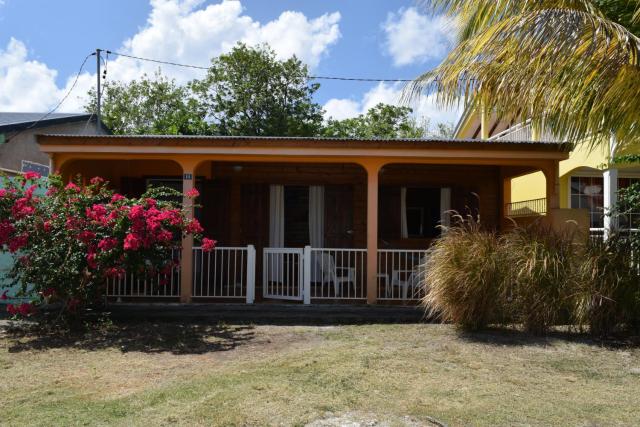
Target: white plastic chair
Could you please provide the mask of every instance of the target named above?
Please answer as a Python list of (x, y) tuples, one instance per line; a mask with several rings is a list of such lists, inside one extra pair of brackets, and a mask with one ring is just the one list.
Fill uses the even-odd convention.
[(334, 296), (342, 295), (342, 290), (343, 284), (352, 284), (355, 293), (355, 274), (356, 276), (355, 268), (339, 267), (336, 266), (334, 258), (328, 253), (322, 252), (319, 258), (320, 267), (322, 274), (322, 285), (333, 283), (334, 289)]

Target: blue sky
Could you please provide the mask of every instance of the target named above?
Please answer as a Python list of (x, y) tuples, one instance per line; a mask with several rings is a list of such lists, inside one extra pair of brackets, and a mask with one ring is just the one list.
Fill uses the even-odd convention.
[[(166, 60), (206, 65), (210, 57), (226, 51), (239, 39), (251, 44), (268, 42), (282, 58), (295, 53), (308, 63), (315, 75), (385, 78), (411, 78), (437, 65), (454, 41), (455, 31), (449, 19), (430, 15), (412, 0), (158, 0), (0, 0), (0, 111), (41, 111), (53, 106), (68, 89), (83, 58), (97, 47)], [(389, 84), (323, 81), (316, 100), (324, 105), (328, 115), (340, 118), (356, 115), (379, 101), (397, 103), (401, 86)], [(110, 58), (108, 78), (126, 81), (155, 70), (157, 66), (124, 59)], [(76, 111), (82, 108), (84, 94), (95, 82), (95, 65), (92, 59), (62, 110)], [(458, 112), (445, 112), (435, 107), (431, 99), (426, 99), (413, 106), (419, 116), (429, 116), (433, 121), (454, 120)], [(162, 71), (182, 83), (202, 73), (171, 67), (163, 67)]]

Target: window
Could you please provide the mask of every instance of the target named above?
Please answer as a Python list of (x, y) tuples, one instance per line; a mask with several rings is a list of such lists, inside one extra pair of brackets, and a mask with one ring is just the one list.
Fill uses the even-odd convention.
[[(571, 187), (570, 191), (571, 203), (571, 208), (584, 208), (589, 210), (590, 214), (590, 228), (604, 228), (604, 182), (602, 177), (593, 177), (575, 176), (571, 178)], [(619, 219), (621, 228), (636, 228), (640, 227), (640, 213), (630, 213)], [(625, 188), (635, 183), (640, 182), (639, 178), (618, 178), (618, 189)]]
[(438, 227), (441, 217), (440, 207), (441, 195), (441, 188), (407, 188), (406, 199), (406, 217), (408, 238), (431, 238), (440, 236), (440, 230)]
[(578, 208), (587, 209), (590, 214), (590, 228), (600, 228), (604, 227), (603, 194), (603, 177), (571, 177), (571, 178), (570, 198), (571, 196), (571, 208)]

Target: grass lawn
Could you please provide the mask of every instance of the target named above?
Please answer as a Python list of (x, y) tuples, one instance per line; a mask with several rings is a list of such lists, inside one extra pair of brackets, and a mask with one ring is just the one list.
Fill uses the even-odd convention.
[(344, 326), (271, 326), (152, 323), (118, 325), (98, 333), (61, 339), (5, 329), (0, 336), (0, 397), (0, 425), (304, 425), (337, 425), (349, 421), (366, 421), (376, 425), (432, 425), (430, 418), (452, 425), (628, 425), (640, 423), (640, 348), (632, 346), (601, 346), (578, 336), (537, 340), (515, 332), (501, 331), (462, 336), (448, 325), (416, 324)]

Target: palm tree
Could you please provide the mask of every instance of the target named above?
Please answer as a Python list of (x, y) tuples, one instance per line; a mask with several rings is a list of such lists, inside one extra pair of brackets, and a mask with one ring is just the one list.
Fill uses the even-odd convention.
[(405, 96), (411, 99), (434, 91), (440, 105), (448, 107), (463, 102), (474, 108), (487, 108), (502, 114), (517, 114), (531, 118), (534, 126), (545, 126), (558, 136), (569, 141), (587, 141), (592, 146), (602, 143), (613, 133), (619, 141), (619, 147), (640, 142), (640, 22), (640, 0), (422, 0), (435, 12), (453, 15), (460, 34), (458, 44), (436, 69), (426, 73), (407, 86)]

